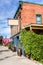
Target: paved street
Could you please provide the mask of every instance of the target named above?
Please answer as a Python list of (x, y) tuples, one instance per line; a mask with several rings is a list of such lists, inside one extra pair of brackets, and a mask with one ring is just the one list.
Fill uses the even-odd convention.
[(43, 65), (38, 63), (39, 62), (35, 62), (26, 58), (23, 56), (19, 57), (19, 55), (18, 57), (16, 52), (11, 52), (13, 51), (8, 50), (8, 48), (3, 46), (0, 46), (0, 65)]

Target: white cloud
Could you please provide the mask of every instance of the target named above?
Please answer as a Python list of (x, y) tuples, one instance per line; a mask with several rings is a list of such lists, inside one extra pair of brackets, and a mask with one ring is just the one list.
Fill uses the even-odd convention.
[(8, 24), (6, 20), (0, 20), (0, 28), (7, 27), (8, 27)]
[(7, 4), (11, 3), (12, 0), (5, 0), (6, 5)]
[(0, 6), (2, 6), (6, 4), (11, 4), (11, 1), (13, 0), (0, 0)]
[(10, 35), (10, 27), (8, 25), (7, 19), (9, 18), (13, 18), (14, 15), (16, 11), (18, 4), (16, 2), (19, 0), (0, 0), (0, 32), (1, 34), (0, 35), (7, 36), (9, 37)]
[(2, 37), (8, 36), (6, 37), (10, 37), (10, 27), (8, 25), (6, 20), (1, 20), (0, 23), (0, 35), (4, 36)]
[(10, 28), (4, 28), (0, 30), (2, 34), (5, 33), (6, 34), (10, 32)]
[(1, 30), (0, 28), (0, 33), (1, 35), (10, 37), (10, 28), (2, 28)]
[[(14, 3), (10, 5), (12, 6), (10, 7), (9, 5), (9, 9), (7, 5), (7, 7), (5, 6), (0, 7), (0, 20), (4, 20), (8, 18), (12, 18), (15, 13), (15, 12), (17, 8), (17, 7)], [(11, 0), (3, 0), (1, 1), (6, 1), (6, 2)], [(2, 3), (0, 3), (0, 4), (4, 4)]]

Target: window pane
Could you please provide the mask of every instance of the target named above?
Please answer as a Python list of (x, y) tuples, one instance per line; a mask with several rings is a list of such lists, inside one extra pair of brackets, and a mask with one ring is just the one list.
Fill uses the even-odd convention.
[(41, 18), (39, 17), (37, 17), (37, 21), (41, 21)]
[(39, 16), (40, 15), (36, 15), (36, 22), (39, 24), (41, 24), (41, 15)]

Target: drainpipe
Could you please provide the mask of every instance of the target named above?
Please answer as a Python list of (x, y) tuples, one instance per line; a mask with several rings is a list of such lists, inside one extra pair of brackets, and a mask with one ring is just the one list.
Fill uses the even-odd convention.
[(21, 30), (21, 16), (20, 18), (20, 32)]

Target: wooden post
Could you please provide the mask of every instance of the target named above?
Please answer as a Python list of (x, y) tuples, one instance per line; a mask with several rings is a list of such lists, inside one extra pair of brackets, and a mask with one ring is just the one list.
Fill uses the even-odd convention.
[(31, 24), (30, 26), (30, 32), (32, 29)]

